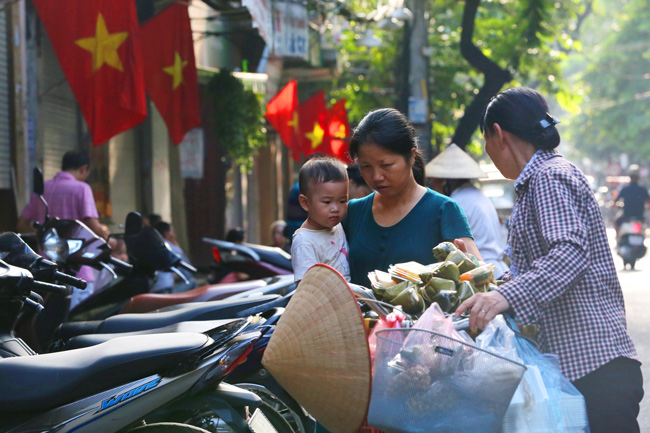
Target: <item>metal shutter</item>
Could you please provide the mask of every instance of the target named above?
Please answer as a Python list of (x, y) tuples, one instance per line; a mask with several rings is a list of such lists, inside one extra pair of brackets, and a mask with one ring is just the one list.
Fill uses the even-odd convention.
[(10, 138), (10, 111), (9, 88), (8, 61), (7, 18), (6, 11), (2, 10), (0, 13), (0, 189), (11, 189), (11, 171), (12, 165), (11, 161)]
[(38, 110), (39, 138), (42, 150), (44, 179), (50, 179), (60, 170), (62, 158), (67, 151), (79, 149), (79, 120), (76, 101), (61, 68), (55, 53), (43, 29), (41, 35), (42, 55), (40, 61), (40, 68), (39, 92), (41, 101)]

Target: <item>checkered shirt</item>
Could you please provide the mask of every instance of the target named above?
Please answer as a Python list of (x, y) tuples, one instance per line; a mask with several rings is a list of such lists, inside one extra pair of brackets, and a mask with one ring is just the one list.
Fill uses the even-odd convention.
[(497, 289), (506, 299), (524, 325), (536, 323), (539, 330), (538, 342), (542, 351), (559, 355), (562, 371), (571, 381), (575, 381), (615, 358), (620, 356), (638, 359), (633, 343), (626, 330), (624, 301), (599, 208), (587, 181), (581, 171), (554, 151), (541, 151), (516, 183), (516, 211), (512, 217), (508, 242), (511, 248), (511, 261), (515, 263), (518, 274)]

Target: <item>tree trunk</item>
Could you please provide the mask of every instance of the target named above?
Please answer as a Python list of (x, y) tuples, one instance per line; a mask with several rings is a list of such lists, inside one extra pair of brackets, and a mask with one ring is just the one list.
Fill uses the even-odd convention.
[(475, 25), (476, 13), (481, 0), (466, 0), (463, 17), (460, 49), (463, 56), (471, 65), (483, 73), (485, 78), (483, 85), (474, 99), (466, 108), (463, 116), (459, 121), (457, 128), (451, 141), (464, 149), (470, 140), (474, 132), (479, 125), (483, 114), (492, 97), (496, 95), (506, 83), (513, 79), (511, 72), (500, 67), (486, 56), (472, 42)]

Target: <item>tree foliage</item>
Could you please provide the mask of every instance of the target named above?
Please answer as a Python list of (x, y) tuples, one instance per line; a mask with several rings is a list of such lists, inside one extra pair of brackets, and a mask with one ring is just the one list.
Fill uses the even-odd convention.
[[(547, 93), (564, 92), (565, 88), (561, 75), (561, 62), (566, 56), (566, 51), (577, 46), (568, 29), (575, 23), (586, 0), (502, 0), (498, 1), (478, 0), (459, 1), (455, 0), (427, 0), (429, 29), (430, 65), (429, 97), (431, 110), (433, 143), (439, 147), (448, 144), (458, 127), (469, 128), (468, 137), (475, 137), (467, 143), (473, 153), (480, 153), (481, 145), (473, 133), (477, 130), (479, 116), (463, 123), (462, 119), (485, 83), (485, 77), (462, 56), (460, 46), (463, 29), (463, 15), (468, 2), (478, 3), (471, 41), (485, 58), (513, 77), (507, 81), (506, 87), (521, 84), (538, 88)], [(399, 72), (404, 69), (404, 30), (392, 31), (376, 31), (384, 45), (369, 50), (358, 46), (354, 26), (343, 35), (341, 51), (344, 57), (340, 77), (335, 83), (331, 94), (336, 98), (346, 98), (349, 102), (351, 123), (358, 122), (368, 110), (383, 106), (404, 107), (401, 90), (403, 77)], [(377, 5), (375, 0), (359, 2), (359, 11), (363, 12)], [(485, 96), (488, 100), (498, 89)], [(563, 99), (570, 99), (564, 94)]]
[(265, 133), (261, 97), (250, 90), (245, 88), (242, 82), (236, 78), (228, 70), (222, 70), (212, 76), (206, 87), (209, 99), (213, 103), (215, 115), (213, 121), (216, 136), (220, 144), (224, 147), (229, 158), (233, 160), (244, 170), (252, 168), (253, 158), (261, 147), (266, 145)]
[(650, 125), (647, 115), (650, 110), (650, 8), (645, 0), (602, 0), (595, 3), (593, 20), (586, 24), (583, 54), (571, 59), (566, 68), (576, 76), (574, 92), (584, 96), (577, 115), (568, 124), (566, 137), (577, 150), (593, 159), (617, 159), (621, 153), (626, 153), (634, 163), (650, 162), (650, 146), (646, 140), (650, 133)]

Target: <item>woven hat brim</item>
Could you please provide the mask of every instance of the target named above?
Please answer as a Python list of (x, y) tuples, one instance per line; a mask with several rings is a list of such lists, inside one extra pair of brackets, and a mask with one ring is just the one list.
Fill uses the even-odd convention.
[(455, 144), (452, 143), (442, 152), (438, 155), (425, 166), (425, 173), (427, 178), (454, 179), (473, 179), (486, 178), (487, 174), (481, 169), (479, 164), (474, 159)]
[(305, 274), (273, 333), (262, 361), (264, 366), (285, 390), (321, 424), (333, 433), (353, 433), (359, 429), (367, 413), (370, 398), (371, 382), (370, 356), (362, 316), (354, 295), (344, 278), (329, 266), (320, 264), (312, 267)]

